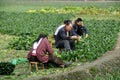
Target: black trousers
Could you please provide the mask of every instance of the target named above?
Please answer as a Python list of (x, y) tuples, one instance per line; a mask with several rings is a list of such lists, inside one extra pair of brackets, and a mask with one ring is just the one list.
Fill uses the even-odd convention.
[(57, 42), (56, 43), (56, 48), (63, 49), (61, 48), (65, 48), (68, 52), (70, 50), (74, 50), (75, 48), (75, 41), (73, 40), (61, 40)]
[[(52, 55), (48, 55), (48, 62), (43, 64), (47, 65), (48, 63), (52, 63), (56, 65), (57, 66), (65, 65), (65, 64), (59, 57)], [(31, 62), (32, 61), (36, 62), (40, 62), (37, 57), (38, 56), (31, 56), (28, 60)]]

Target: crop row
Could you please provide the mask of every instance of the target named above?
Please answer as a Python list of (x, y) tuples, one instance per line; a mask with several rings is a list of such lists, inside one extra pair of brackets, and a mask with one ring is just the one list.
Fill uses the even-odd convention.
[[(10, 13), (2, 12), (0, 13), (1, 17), (0, 28), (0, 32), (6, 34), (10, 34), (18, 36), (18, 38), (14, 38), (10, 43), (10, 46), (8, 47), (13, 48), (18, 50), (25, 49), (23, 50), (28, 50), (30, 49), (32, 45), (34, 40), (35, 40), (39, 33), (43, 33), (48, 34), (48, 35), (52, 33), (53, 34), (57, 26), (61, 24), (65, 19), (69, 19), (75, 16), (71, 14), (60, 14), (42, 13), (43, 14), (37, 13)], [(66, 53), (67, 52), (61, 52), (64, 54), (59, 55), (57, 51), (55, 51), (55, 54), (65, 60), (71, 60), (69, 59), (75, 60), (76, 58), (80, 60), (78, 61), (91, 61), (97, 58), (107, 51), (112, 49), (113, 48), (117, 38), (117, 33), (120, 32), (120, 26), (119, 28), (120, 22), (116, 20), (99, 20), (91, 19), (89, 20), (84, 20), (84, 23), (87, 28), (88, 28), (89, 32), (89, 36), (87, 39), (83, 39), (76, 45), (76, 49), (75, 51)]]

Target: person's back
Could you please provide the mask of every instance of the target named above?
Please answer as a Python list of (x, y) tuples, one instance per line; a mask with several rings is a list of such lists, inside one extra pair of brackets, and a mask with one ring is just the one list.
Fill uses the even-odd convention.
[(57, 35), (60, 29), (64, 27), (66, 25), (60, 25), (56, 30), (54, 35)]
[(54, 34), (55, 43), (58, 39), (58, 36), (57, 36), (61, 28), (62, 28), (66, 25), (60, 25), (56, 30)]
[(66, 34), (65, 28), (63, 27), (62, 27), (57, 34), (55, 40), (55, 42), (60, 41), (58, 40), (63, 40), (64, 37), (60, 36), (64, 33), (63, 32)]
[[(28, 59), (29, 58), (32, 56), (34, 56), (38, 58), (38, 60), (42, 62), (43, 63), (44, 63), (48, 61), (48, 57), (47, 54), (46, 56), (47, 52), (52, 55), (53, 53), (53, 52), (52, 48), (51, 48), (49, 43), (46, 37), (42, 38), (37, 42), (34, 42), (33, 46), (30, 51), (28, 55)], [(34, 49), (34, 46), (37, 45), (36, 49)], [(39, 44), (39, 42), (40, 42), (40, 43)]]
[(61, 59), (56, 56), (53, 55), (53, 51), (51, 46), (47, 38), (45, 37), (47, 36), (41, 35), (40, 35), (34, 43), (33, 46), (29, 52), (27, 56), (28, 59), (31, 63), (31, 61), (34, 62), (41, 62), (45, 64), (46, 64), (50, 63), (48, 62), (56, 64), (58, 66), (63, 67), (67, 67), (71, 64), (73, 63), (71, 62), (67, 63), (67, 64), (62, 61)]

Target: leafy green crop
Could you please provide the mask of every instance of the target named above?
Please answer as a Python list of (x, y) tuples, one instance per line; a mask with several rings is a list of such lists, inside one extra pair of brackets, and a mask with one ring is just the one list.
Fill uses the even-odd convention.
[(114, 7), (104, 8), (105, 9), (98, 8), (94, 6), (91, 6), (87, 7), (89, 6), (83, 7), (78, 7), (68, 6), (64, 6), (66, 7), (58, 8), (49, 8), (51, 7), (41, 9), (39, 10), (35, 9), (31, 9), (26, 11), (28, 13), (55, 13), (62, 14), (60, 13), (68, 14), (69, 13), (83, 15), (103, 15), (101, 16), (106, 15), (111, 15), (111, 14), (119, 16), (120, 14), (120, 9), (118, 7)]
[(120, 26), (119, 28), (120, 23), (119, 21), (113, 20), (92, 20), (88, 21), (90, 20), (85, 20), (85, 26), (88, 28), (89, 32), (89, 37), (86, 39), (83, 38), (78, 44), (77, 42), (76, 49), (76, 50), (72, 52), (67, 52), (67, 53), (65, 52), (61, 53), (61, 58), (65, 60), (71, 60), (69, 59), (76, 60), (76, 58), (80, 61), (84, 62), (85, 61), (91, 61), (96, 59), (104, 53), (109, 50), (113, 49), (115, 43), (117, 38), (117, 33), (120, 32)]
[[(33, 43), (33, 42), (37, 37), (39, 33), (43, 33), (48, 34), (48, 35), (52, 33), (53, 34), (56, 27), (60, 25), (65, 19), (69, 19), (75, 15), (69, 14), (61, 14), (41, 13), (10, 13), (2, 12), (0, 13), (1, 17), (1, 21), (0, 23), (1, 27), (0, 32), (6, 34), (11, 34), (19, 36), (18, 38), (15, 38), (11, 41), (10, 46), (12, 48), (19, 50), (23, 49), (28, 50), (29, 50)], [(116, 20), (97, 20), (91, 19), (89, 20), (84, 20), (84, 23), (87, 28), (88, 28), (89, 32), (89, 37), (86, 39), (84, 39), (77, 44), (76, 46), (76, 50), (72, 52), (67, 52), (69, 53), (64, 52), (58, 57), (60, 57), (65, 60), (71, 60), (69, 59), (75, 60), (76, 58), (80, 61), (90, 61), (94, 60), (100, 56), (105, 52), (112, 49), (113, 48), (116, 41), (117, 33), (120, 32), (120, 26), (119, 28), (120, 22)], [(56, 51), (55, 54), (57, 53)]]
[(64, 21), (64, 20), (69, 19), (75, 15), (69, 14), (59, 14), (43, 13), (16, 13), (12, 12), (12, 13), (7, 12), (9, 13), (5, 12), (0, 12), (0, 32), (3, 33), (11, 34), (21, 36), (21, 35), (32, 34), (38, 34), (42, 32), (49, 34), (51, 31), (52, 33), (54, 29), (55, 31), (55, 27), (56, 27)]
[(42, 13), (12, 13), (0, 12), (1, 21), (0, 24), (0, 32), (4, 34), (8, 34), (20, 36), (17, 38), (15, 38), (11, 41), (10, 46), (12, 48), (14, 48), (18, 50), (25, 49), (25, 50), (29, 50), (32, 45), (32, 43), (37, 37), (40, 33), (48, 34), (48, 35), (52, 33), (53, 33), (56, 28), (57, 27), (62, 23), (63, 23), (64, 20), (69, 19), (75, 15), (69, 14), (58, 14), (44, 13), (40, 14)]

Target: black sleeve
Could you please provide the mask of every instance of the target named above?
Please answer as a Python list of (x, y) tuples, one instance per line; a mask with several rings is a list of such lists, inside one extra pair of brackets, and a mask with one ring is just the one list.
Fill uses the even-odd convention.
[(71, 31), (72, 32), (72, 36), (79, 36), (75, 31), (73, 27)]
[(73, 29), (76, 33), (77, 29), (77, 26), (73, 25)]
[(88, 31), (86, 27), (84, 25), (83, 27), (85, 34), (88, 34)]
[(67, 37), (64, 30), (60, 30), (59, 33), (60, 37), (64, 40), (68, 40), (72, 38), (70, 37), (71, 36)]

